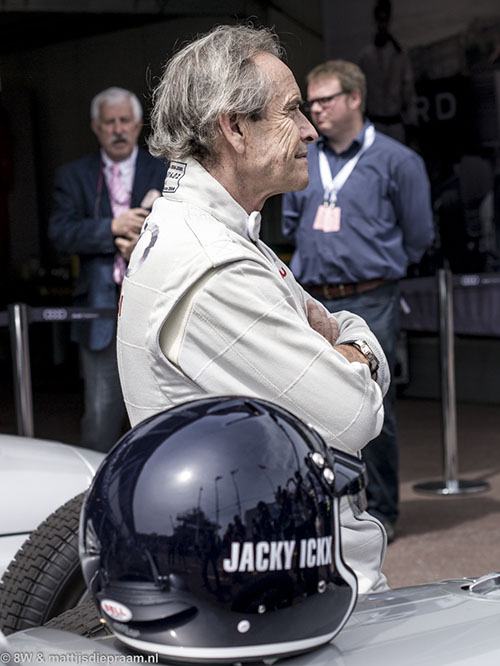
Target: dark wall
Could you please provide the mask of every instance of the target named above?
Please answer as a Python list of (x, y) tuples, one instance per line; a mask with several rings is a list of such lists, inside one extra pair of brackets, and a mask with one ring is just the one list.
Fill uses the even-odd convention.
[[(230, 23), (235, 19), (225, 16), (172, 19), (136, 28), (84, 38), (2, 56), (0, 69), (3, 99), (9, 116), (14, 144), (14, 188), (9, 197), (11, 275), (16, 285), (35, 273), (39, 264), (50, 265), (54, 257), (46, 239), (46, 230), (54, 173), (57, 166), (95, 149), (97, 145), (89, 126), (89, 104), (92, 97), (106, 87), (118, 85), (132, 90), (142, 99), (147, 123), (151, 85), (178, 44), (221, 23)], [(322, 59), (323, 45), (319, 36), (286, 15), (284, 11), (270, 9), (253, 21), (275, 27), (287, 50), (289, 63), (300, 82), (308, 70)], [(272, 219), (267, 229), (270, 239), (279, 235), (279, 205), (271, 203), (268, 207)], [(142, 141), (147, 133), (147, 124), (142, 132)]]

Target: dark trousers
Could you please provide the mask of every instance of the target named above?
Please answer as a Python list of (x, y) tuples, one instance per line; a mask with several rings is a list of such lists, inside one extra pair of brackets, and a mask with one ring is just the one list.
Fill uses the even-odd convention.
[(81, 364), (84, 381), (84, 413), (81, 423), (81, 445), (102, 452), (108, 452), (117, 441), (123, 432), (126, 412), (121, 390), (116, 357), (116, 343), (115, 338), (104, 350), (92, 351), (80, 345), (80, 352)]
[[(394, 524), (399, 512), (398, 461), (398, 449), (395, 412), (395, 390), (392, 384), (384, 400), (385, 417), (383, 427), (379, 436), (366, 445), (362, 452), (363, 459), (367, 466), (369, 480), (367, 489), (368, 503), (368, 511), (377, 518)], [(380, 343), (388, 360), (392, 375), (395, 367), (397, 342), (400, 328), (399, 314), (400, 310), (400, 294), (398, 282), (392, 282), (366, 292), (339, 299), (327, 299), (316, 296), (330, 312), (345, 310), (355, 313), (363, 318)]]

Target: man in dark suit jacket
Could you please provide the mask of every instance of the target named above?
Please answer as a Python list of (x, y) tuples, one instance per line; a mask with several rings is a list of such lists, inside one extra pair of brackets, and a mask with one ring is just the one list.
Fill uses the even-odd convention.
[[(74, 294), (74, 305), (83, 307), (116, 308), (124, 268), (136, 243), (143, 223), (156, 196), (160, 196), (166, 173), (166, 165), (137, 147), (137, 143), (142, 124), (142, 107), (133, 92), (119, 88), (109, 88), (98, 94), (91, 102), (91, 127), (100, 145), (100, 150), (61, 167), (57, 171), (48, 236), (59, 253), (79, 255), (80, 271)], [(72, 339), (79, 344), (85, 390), (85, 409), (82, 421), (81, 445), (107, 452), (120, 435), (125, 413), (117, 371), (115, 338), (116, 324), (114, 317), (72, 324)]]

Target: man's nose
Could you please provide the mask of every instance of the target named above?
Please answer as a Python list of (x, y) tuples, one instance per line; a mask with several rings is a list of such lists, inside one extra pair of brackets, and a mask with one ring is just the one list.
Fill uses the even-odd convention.
[(303, 121), (301, 128), (301, 139), (306, 143), (310, 143), (315, 141), (319, 137), (314, 127), (302, 113)]
[(121, 121), (119, 120), (115, 120), (113, 125), (113, 129), (114, 133), (119, 134), (121, 134), (123, 131), (123, 125)]

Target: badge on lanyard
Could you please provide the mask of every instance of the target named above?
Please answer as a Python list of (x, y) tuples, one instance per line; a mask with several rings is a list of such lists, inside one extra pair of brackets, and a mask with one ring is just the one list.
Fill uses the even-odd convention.
[(360, 158), (373, 143), (375, 136), (375, 131), (373, 125), (368, 125), (366, 128), (363, 143), (357, 154), (348, 161), (333, 179), (326, 155), (322, 149), (319, 150), (319, 167), (321, 180), (324, 190), (324, 200), (317, 210), (313, 225), (313, 229), (325, 232), (336, 232), (340, 231), (341, 225), (341, 210), (337, 203), (337, 195), (351, 174), (358, 162)]
[(341, 222), (341, 208), (331, 203), (326, 202), (318, 206), (312, 229), (321, 230), (324, 232), (337, 232), (340, 230)]

